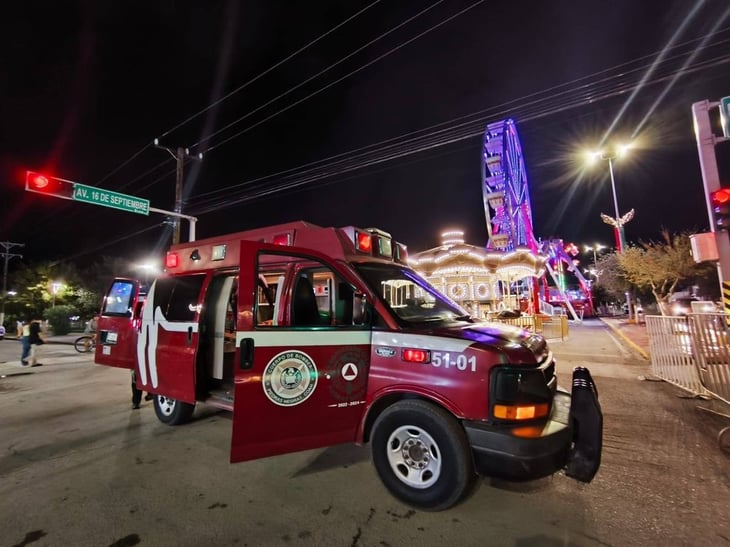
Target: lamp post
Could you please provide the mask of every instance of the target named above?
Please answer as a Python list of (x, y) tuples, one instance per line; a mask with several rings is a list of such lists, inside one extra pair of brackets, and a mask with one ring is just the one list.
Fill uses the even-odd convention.
[(595, 244), (591, 246), (586, 245), (584, 248), (585, 252), (591, 252), (592, 250), (593, 256), (593, 261), (594, 269), (598, 268), (597, 267), (597, 253), (608, 247), (601, 244)]
[(616, 159), (623, 156), (627, 153), (631, 146), (629, 143), (625, 145), (619, 145), (608, 149), (589, 153), (589, 162), (594, 163), (599, 159), (603, 160), (608, 162), (614, 209), (615, 217), (613, 218), (601, 213), (601, 218), (608, 224), (614, 226), (616, 239), (616, 244), (618, 253), (622, 252), (625, 245), (625, 241), (623, 225), (630, 221), (633, 218), (634, 212), (633, 208), (625, 215), (621, 217), (619, 212), (613, 164)]
[(56, 282), (52, 282), (51, 286), (52, 298), (52, 307), (55, 307), (55, 304), (56, 296), (63, 286), (62, 282), (54, 281)]

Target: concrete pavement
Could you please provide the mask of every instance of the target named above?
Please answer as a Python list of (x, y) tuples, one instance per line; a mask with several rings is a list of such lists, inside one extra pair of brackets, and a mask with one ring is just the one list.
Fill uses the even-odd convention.
[(635, 351), (639, 353), (644, 359), (650, 360), (649, 341), (646, 324), (644, 323), (638, 324), (629, 320), (628, 316), (606, 316), (599, 319), (608, 326), (626, 343)]

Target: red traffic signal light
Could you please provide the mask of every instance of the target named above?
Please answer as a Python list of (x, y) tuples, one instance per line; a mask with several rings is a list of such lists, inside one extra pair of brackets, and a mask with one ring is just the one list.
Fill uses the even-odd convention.
[(26, 190), (28, 191), (50, 195), (66, 199), (73, 199), (74, 191), (74, 183), (66, 180), (29, 171), (26, 174)]
[(49, 181), (45, 176), (38, 174), (33, 174), (28, 182), (28, 187), (40, 191), (46, 191), (49, 185)]
[(714, 224), (717, 229), (726, 230), (730, 229), (730, 188), (721, 188), (721, 189), (711, 192), (710, 197), (712, 205), (713, 217)]

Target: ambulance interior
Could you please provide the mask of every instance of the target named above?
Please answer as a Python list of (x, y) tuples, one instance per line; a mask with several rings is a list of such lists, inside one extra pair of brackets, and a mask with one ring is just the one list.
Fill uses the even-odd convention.
[[(260, 261), (253, 314), (255, 330), (291, 329), (353, 326), (353, 305), (355, 290), (349, 283), (343, 281), (338, 274), (319, 262), (305, 261), (296, 257), (280, 257), (276, 264)], [(238, 310), (238, 277), (236, 273), (230, 272), (214, 276), (208, 288), (202, 309), (212, 313), (202, 313), (200, 320), (200, 339), (197, 360), (197, 398), (219, 400), (225, 406), (232, 403), (234, 388), (237, 322), (245, 310)]]

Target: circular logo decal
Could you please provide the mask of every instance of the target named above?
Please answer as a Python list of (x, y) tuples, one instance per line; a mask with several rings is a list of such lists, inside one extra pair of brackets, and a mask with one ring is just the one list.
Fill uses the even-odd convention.
[(365, 397), (367, 385), (368, 361), (368, 355), (364, 351), (346, 347), (334, 354), (328, 365), (328, 373), (331, 378), (329, 385), (330, 394), (339, 402), (349, 402), (358, 401)]
[(273, 403), (282, 406), (290, 406), (299, 404), (307, 399), (313, 392), (316, 386), (318, 376), (316, 367), (312, 359), (305, 353), (294, 350), (280, 352), (269, 362), (264, 371), (262, 382), (264, 393)]

